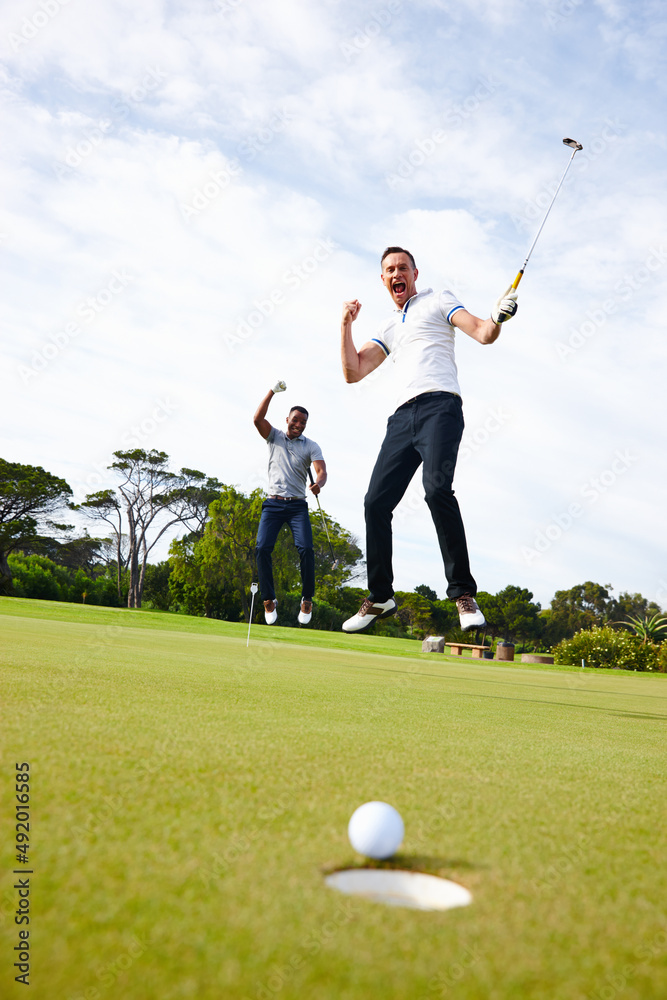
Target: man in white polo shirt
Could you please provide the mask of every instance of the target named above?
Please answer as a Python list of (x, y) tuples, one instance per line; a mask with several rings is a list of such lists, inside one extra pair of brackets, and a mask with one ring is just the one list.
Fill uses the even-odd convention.
[(319, 445), (303, 434), (308, 418), (308, 412), (301, 405), (292, 407), (286, 419), (286, 431), (274, 428), (265, 417), (273, 395), (286, 390), (286, 384), (280, 380), (263, 398), (254, 416), (255, 427), (269, 445), (269, 483), (267, 499), (263, 503), (256, 544), (256, 557), (260, 590), (263, 599), (266, 624), (274, 624), (278, 617), (272, 565), (272, 554), (280, 529), (286, 522), (289, 526), (299, 555), (302, 584), (302, 597), (298, 618), (300, 625), (308, 624), (312, 616), (312, 602), (315, 584), (315, 574), (312, 532), (305, 495), (308, 470), (312, 462), (316, 479), (309, 488), (316, 497), (327, 480), (326, 466)]
[(400, 247), (389, 247), (382, 256), (382, 280), (397, 308), (372, 339), (357, 351), (352, 338), (352, 326), (362, 306), (358, 300), (344, 302), (342, 321), (342, 366), (346, 383), (359, 382), (390, 356), (397, 366), (400, 386), (396, 410), (389, 419), (386, 435), (373, 471), (365, 502), (367, 573), (370, 592), (357, 613), (342, 625), (346, 632), (360, 632), (397, 611), (393, 593), (392, 546), (392, 514), (421, 463), (426, 501), (434, 522), (448, 583), (447, 596), (456, 602), (463, 630), (481, 627), (486, 621), (474, 598), (478, 589), (470, 570), (464, 527), (452, 484), (459, 445), (464, 426), (455, 359), (455, 333), (457, 328), (481, 344), (491, 344), (498, 338), (501, 324), (516, 313), (516, 292), (509, 289), (495, 304), (491, 318), (483, 320), (470, 314), (449, 290), (435, 293), (430, 288), (418, 293), (416, 287), (418, 272), (412, 254)]

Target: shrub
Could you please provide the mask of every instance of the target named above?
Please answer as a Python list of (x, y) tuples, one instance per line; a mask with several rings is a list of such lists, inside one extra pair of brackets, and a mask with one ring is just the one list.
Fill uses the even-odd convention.
[(93, 578), (80, 569), (75, 572), (71, 569), (54, 562), (48, 557), (35, 554), (28, 555), (19, 552), (9, 555), (8, 563), (13, 576), (14, 595), (18, 597), (58, 601), (84, 602), (89, 604), (111, 606), (119, 606), (116, 582), (106, 574)]
[(660, 644), (658, 656), (658, 666), (657, 668), (660, 672), (667, 673), (667, 641)]
[(642, 643), (638, 636), (606, 626), (580, 630), (572, 638), (563, 640), (552, 648), (556, 663), (579, 665), (584, 658), (586, 667), (601, 668), (618, 668), (642, 671), (653, 671), (658, 669), (658, 648), (650, 643)]

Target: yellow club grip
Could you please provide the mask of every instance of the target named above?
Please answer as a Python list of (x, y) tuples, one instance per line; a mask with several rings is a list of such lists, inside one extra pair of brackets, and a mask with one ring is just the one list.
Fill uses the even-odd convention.
[(516, 290), (520, 282), (523, 275), (523, 270), (520, 270), (517, 275), (512, 285), (511, 284), (511, 289)]

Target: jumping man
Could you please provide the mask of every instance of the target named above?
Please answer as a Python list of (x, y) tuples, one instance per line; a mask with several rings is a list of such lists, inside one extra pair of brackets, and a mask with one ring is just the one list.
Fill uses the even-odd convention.
[(421, 463), (425, 497), (434, 522), (448, 583), (447, 596), (456, 602), (462, 629), (467, 630), (482, 626), (486, 621), (475, 600), (477, 588), (470, 570), (464, 526), (452, 485), (458, 450), (464, 426), (455, 359), (455, 333), (457, 328), (481, 344), (491, 344), (500, 336), (500, 324), (513, 316), (517, 309), (516, 292), (509, 290), (496, 302), (490, 319), (483, 320), (469, 313), (450, 291), (416, 290), (418, 273), (413, 255), (400, 247), (390, 247), (383, 252), (381, 278), (397, 308), (374, 337), (357, 352), (352, 336), (352, 323), (357, 319), (362, 304), (357, 300), (344, 302), (342, 320), (342, 366), (346, 383), (361, 381), (391, 354), (398, 370), (400, 387), (396, 410), (390, 418), (365, 499), (367, 573), (370, 592), (357, 613), (343, 624), (343, 631), (362, 632), (380, 619), (394, 615), (397, 606), (393, 596), (392, 541), (392, 515)]
[(269, 445), (269, 495), (263, 503), (256, 544), (256, 556), (260, 589), (264, 603), (266, 624), (274, 624), (277, 619), (277, 603), (274, 586), (272, 563), (272, 554), (278, 534), (283, 524), (289, 524), (300, 559), (302, 595), (298, 620), (303, 626), (311, 621), (315, 576), (312, 533), (305, 494), (308, 470), (312, 462), (316, 476), (315, 481), (308, 489), (317, 496), (327, 480), (326, 466), (319, 445), (303, 435), (309, 414), (301, 405), (292, 407), (286, 419), (286, 431), (274, 428), (265, 417), (273, 395), (286, 389), (286, 382), (279, 381), (263, 398), (254, 416), (254, 425)]

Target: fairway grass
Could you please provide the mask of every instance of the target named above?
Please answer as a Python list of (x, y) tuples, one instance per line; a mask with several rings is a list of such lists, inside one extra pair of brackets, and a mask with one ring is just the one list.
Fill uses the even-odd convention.
[[(667, 677), (641, 674), (532, 667), (425, 654), (412, 641), (255, 626), (247, 649), (247, 626), (172, 615), (0, 598), (2, 729), (0, 799), (0, 996), (53, 1000), (424, 1000), (443, 996), (465, 1000), (663, 1000), (667, 995), (667, 940), (665, 852), (665, 736)], [(347, 842), (346, 825), (355, 807), (372, 798), (388, 801), (403, 814), (405, 842), (390, 866), (441, 875), (464, 885), (474, 896), (471, 906), (440, 914), (393, 908), (341, 895), (323, 886), (325, 873), (363, 863)], [(30, 988), (14, 983), (13, 948), (18, 944), (15, 834), (14, 766), (22, 760), (31, 763)]]

